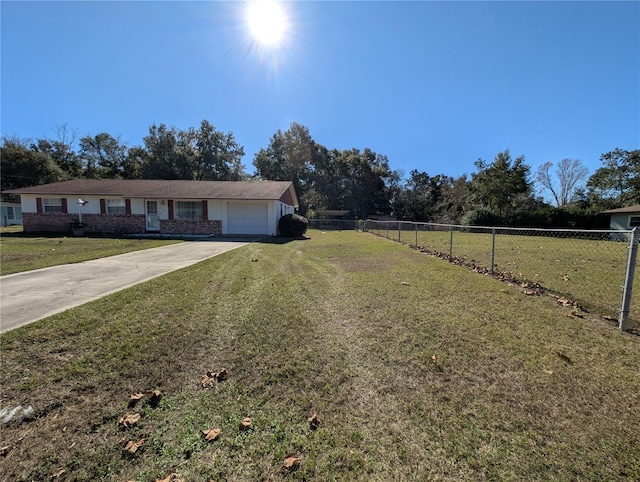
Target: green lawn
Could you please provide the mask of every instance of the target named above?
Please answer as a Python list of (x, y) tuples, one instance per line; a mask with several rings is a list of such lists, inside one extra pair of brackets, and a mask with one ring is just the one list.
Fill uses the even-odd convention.
[(0, 275), (8, 274), (70, 263), (75, 263), (145, 249), (161, 246), (177, 242), (170, 240), (136, 239), (100, 237), (35, 236), (25, 235), (14, 227), (0, 229)]
[[(317, 481), (462, 480), (575, 481), (640, 479), (640, 433), (636, 414), (640, 401), (640, 337), (620, 332), (613, 324), (576, 318), (550, 298), (524, 295), (514, 287), (367, 233), (310, 231), (310, 239), (281, 243), (254, 243), (1, 336), (3, 408), (33, 405), (37, 416), (33, 421), (2, 426), (0, 470), (3, 480), (48, 480), (57, 473), (64, 481), (113, 480), (153, 481), (175, 474), (173, 481), (313, 480)], [(210, 388), (201, 388), (203, 374), (226, 367), (229, 377)], [(164, 394), (157, 404), (147, 394), (134, 408), (127, 408), (130, 394), (158, 389)], [(127, 411), (141, 414), (141, 419), (128, 429), (118, 422)], [(221, 428), (219, 439), (206, 443), (201, 430)], [(143, 441), (135, 455), (123, 450), (127, 442)], [(281, 468), (289, 455), (299, 459), (293, 469)], [(313, 431), (306, 418), (317, 414), (321, 425)], [(251, 430), (239, 430), (242, 418), (251, 417)]]

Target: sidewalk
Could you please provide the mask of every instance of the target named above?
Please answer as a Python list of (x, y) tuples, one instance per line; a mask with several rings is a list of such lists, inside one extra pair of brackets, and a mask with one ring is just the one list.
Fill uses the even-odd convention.
[(216, 239), (210, 238), (206, 240), (190, 241), (73, 264), (64, 265), (8, 275), (0, 277), (0, 332), (5, 332), (121, 290), (136, 284), (248, 244), (253, 240)]

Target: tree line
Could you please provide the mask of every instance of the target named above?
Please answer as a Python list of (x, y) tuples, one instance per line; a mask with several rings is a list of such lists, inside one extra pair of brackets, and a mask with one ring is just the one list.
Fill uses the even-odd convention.
[[(629, 151), (617, 148), (600, 156), (601, 166), (591, 176), (580, 159), (562, 159), (556, 165), (546, 161), (533, 174), (523, 155), (512, 159), (509, 150), (497, 153), (492, 161), (477, 159), (472, 174), (453, 177), (443, 174), (431, 174), (413, 168), (408, 175), (391, 169), (387, 157), (369, 148), (339, 150), (321, 145), (312, 138), (307, 127), (293, 122), (285, 132), (278, 130), (253, 157), (254, 174), (248, 175), (242, 162), (244, 148), (235, 139), (233, 133), (221, 133), (206, 119), (196, 128), (180, 129), (162, 124), (152, 124), (141, 145), (130, 146), (106, 132), (80, 137), (65, 125), (58, 126), (55, 139), (42, 138), (33, 140), (4, 137), (0, 149), (0, 182), (3, 190), (80, 178), (137, 179), (224, 180), (293, 180), (300, 203), (300, 214), (313, 218), (321, 210), (348, 210), (352, 219), (363, 219), (369, 216), (392, 216), (396, 219), (451, 224), (590, 228), (606, 227), (607, 219), (596, 216), (599, 211), (640, 203), (640, 150)], [(542, 193), (553, 202), (545, 202)]]

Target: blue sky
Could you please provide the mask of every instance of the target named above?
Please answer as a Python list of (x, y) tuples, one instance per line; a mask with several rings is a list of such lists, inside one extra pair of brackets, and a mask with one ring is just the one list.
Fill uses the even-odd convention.
[(285, 2), (289, 31), (279, 46), (259, 45), (247, 27), (245, 2), (14, 2), (3, 0), (1, 4), (1, 134), (26, 138), (55, 137), (55, 125), (66, 124), (81, 136), (106, 132), (118, 136), (129, 145), (141, 145), (151, 123), (164, 123), (180, 128), (197, 127), (203, 118), (225, 133), (231, 131), (245, 150), (244, 164), (251, 173), (253, 157), (278, 129), (286, 130), (293, 121), (308, 126), (313, 139), (329, 148), (369, 148), (388, 157), (392, 169), (456, 176), (474, 171), (477, 158), (492, 160), (497, 153), (508, 148), (514, 158), (522, 154), (534, 170), (541, 162), (580, 158), (592, 172), (600, 166), (599, 155), (615, 148), (640, 149), (640, 2)]

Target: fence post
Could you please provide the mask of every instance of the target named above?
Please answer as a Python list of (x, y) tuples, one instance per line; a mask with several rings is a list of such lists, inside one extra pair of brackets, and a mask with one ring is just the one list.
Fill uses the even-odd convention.
[(450, 242), (449, 257), (452, 258), (453, 256), (453, 226), (450, 226)]
[(629, 248), (629, 254), (626, 273), (619, 319), (619, 329), (626, 332), (628, 321), (630, 308), (631, 298), (638, 247), (639, 237), (637, 227), (634, 227), (631, 233)]
[(401, 231), (402, 221), (398, 223), (398, 242), (401, 242)]
[(492, 226), (492, 244), (491, 265), (490, 272), (492, 276), (494, 274), (495, 254), (495, 248), (496, 232), (496, 228)]
[(415, 227), (415, 246), (418, 246), (418, 225), (416, 222)]

